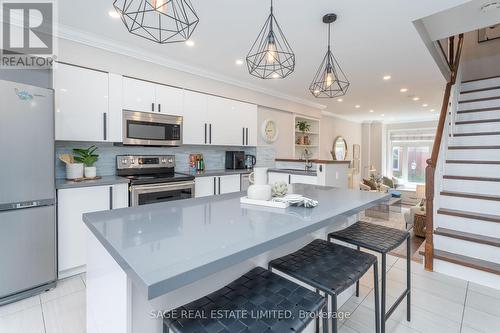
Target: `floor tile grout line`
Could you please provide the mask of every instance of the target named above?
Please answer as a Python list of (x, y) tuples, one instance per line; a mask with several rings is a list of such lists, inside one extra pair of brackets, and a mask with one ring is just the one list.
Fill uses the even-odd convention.
[(467, 302), (467, 298), (469, 290), (469, 280), (467, 283), (467, 288), (465, 296), (464, 305), (462, 313), (462, 317), (460, 325), (460, 332), (462, 332), (463, 326), (463, 324), (465, 312)]
[(42, 319), (44, 328), (44, 332), (47, 333), (47, 330), (46, 325), (44, 312), (42, 303), (41, 302), (40, 307), (42, 315)]

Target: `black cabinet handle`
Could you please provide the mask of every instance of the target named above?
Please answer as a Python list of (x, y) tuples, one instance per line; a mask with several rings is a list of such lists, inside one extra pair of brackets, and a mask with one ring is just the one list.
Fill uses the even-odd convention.
[(207, 123), (205, 123), (204, 126), (204, 143), (207, 144)]
[(214, 182), (214, 191), (213, 192), (215, 196), (217, 194), (216, 185), (216, 177), (213, 178)]
[(246, 128), (246, 145), (250, 144), (248, 142), (248, 136), (249, 136), (248, 132), (248, 128)]
[(288, 178), (288, 184), (291, 184), (291, 175), (289, 175)]
[(243, 128), (243, 135), (242, 140), (244, 146), (245, 144), (245, 128)]
[(209, 124), (209, 143), (212, 144), (212, 124)]
[(103, 113), (103, 135), (105, 142), (107, 139), (107, 113)]
[(220, 193), (221, 190), (221, 179), (222, 178), (218, 177), (218, 193), (220, 196), (221, 192)]
[(112, 210), (113, 208), (113, 188), (111, 185), (109, 188), (109, 209)]
[(156, 111), (155, 110), (155, 103), (150, 104), (152, 105), (152, 112)]

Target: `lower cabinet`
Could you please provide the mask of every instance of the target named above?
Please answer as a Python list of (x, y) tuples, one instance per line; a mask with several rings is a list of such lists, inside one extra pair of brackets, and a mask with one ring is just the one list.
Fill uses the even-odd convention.
[(128, 184), (114, 184), (116, 185), (63, 189), (57, 190), (58, 200), (57, 208), (58, 216), (58, 266), (59, 278), (63, 278), (85, 272), (87, 245), (86, 245), (88, 229), (83, 222), (82, 215), (86, 213), (128, 207)]
[(305, 184), (317, 185), (318, 183), (318, 176), (299, 175), (284, 173), (273, 172), (269, 172), (268, 175), (268, 183), (272, 185), (276, 183), (277, 182), (284, 182), (288, 184), (300, 183)]
[(233, 175), (210, 177), (197, 177), (195, 180), (195, 196), (196, 198), (223, 194), (237, 192), (241, 191), (241, 178), (240, 174), (235, 174), (237, 175)]

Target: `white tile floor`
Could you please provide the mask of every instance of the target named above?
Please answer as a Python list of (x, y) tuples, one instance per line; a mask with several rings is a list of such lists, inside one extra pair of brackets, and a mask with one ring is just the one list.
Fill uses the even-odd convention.
[[(412, 262), (412, 322), (406, 322), (405, 304), (401, 305), (390, 318), (387, 324), (387, 333), (477, 333), (500, 332), (500, 290), (496, 290), (437, 273), (426, 272), (420, 264)], [(57, 288), (44, 294), (15, 303), (0, 307), (0, 333), (78, 333), (85, 332), (85, 276), (82, 275), (60, 281)], [(340, 322), (340, 333), (374, 333), (373, 294), (372, 274), (370, 273), (361, 280), (360, 298), (353, 296), (340, 310), (351, 313), (351, 317)], [(388, 303), (391, 304), (405, 288), (406, 278), (406, 260), (390, 256), (388, 260)]]

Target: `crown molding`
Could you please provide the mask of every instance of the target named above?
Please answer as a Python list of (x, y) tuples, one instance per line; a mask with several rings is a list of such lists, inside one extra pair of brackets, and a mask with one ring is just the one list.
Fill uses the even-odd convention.
[(322, 114), (323, 115), (329, 117), (340, 119), (354, 123), (359, 123), (359, 124), (363, 123), (363, 121), (355, 120), (357, 119), (346, 116), (336, 114), (329, 111), (324, 111), (323, 109)]
[(270, 89), (263, 88), (255, 85), (236, 80), (227, 76), (216, 73), (200, 68), (188, 65), (159, 56), (153, 52), (145, 51), (119, 43), (110, 39), (106, 38), (64, 25), (59, 24), (57, 31), (57, 37), (100, 49), (153, 63), (172, 69), (209, 79), (218, 81), (235, 86), (261, 93), (316, 109), (321, 110), (326, 109), (325, 105), (292, 96)]

